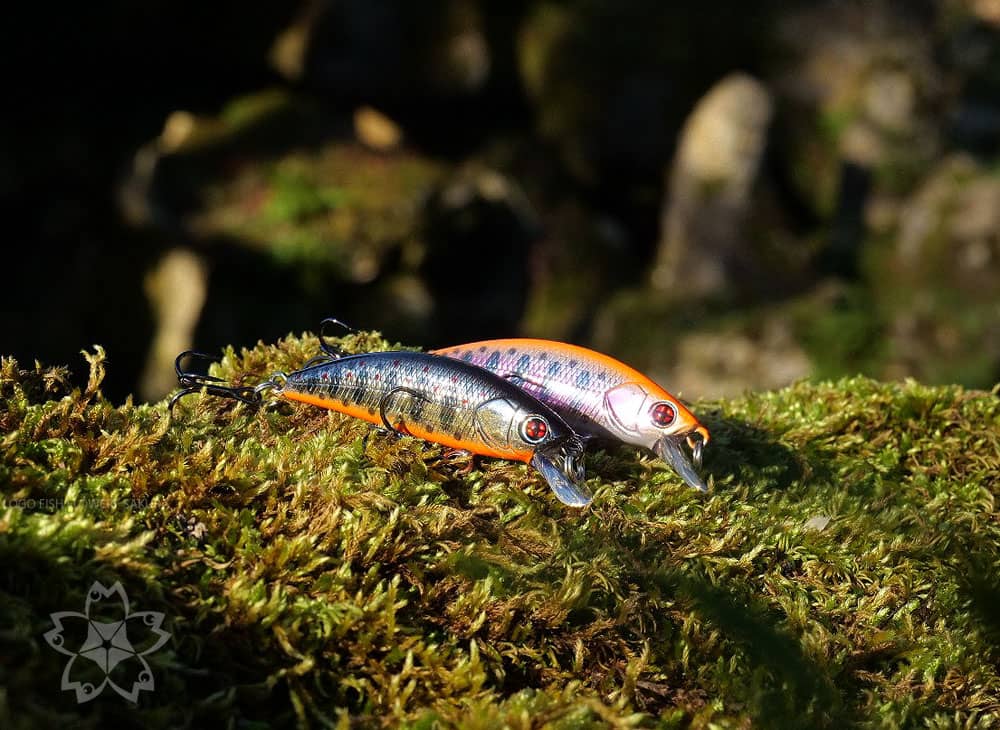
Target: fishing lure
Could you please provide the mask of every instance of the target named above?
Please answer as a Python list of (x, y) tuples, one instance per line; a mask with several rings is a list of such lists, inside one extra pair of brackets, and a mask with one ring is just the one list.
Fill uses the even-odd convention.
[(690, 486), (702, 491), (708, 490), (681, 446), (684, 441), (691, 447), (695, 466), (701, 467), (703, 447), (710, 441), (709, 432), (679, 400), (641, 373), (619, 361), (595, 351), (574, 345), (540, 339), (501, 339), (471, 343), (433, 351), (457, 360), (482, 367), (511, 381), (561, 414), (574, 430), (584, 438), (610, 438), (651, 449), (674, 468)]
[(580, 483), (585, 478), (582, 464), (583, 442), (557, 413), (509, 381), (473, 365), (427, 353), (397, 351), (344, 355), (324, 342), (324, 356), (312, 360), (301, 369), (288, 373), (276, 372), (257, 386), (233, 386), (216, 377), (182, 370), (182, 362), (188, 358), (215, 359), (208, 355), (186, 350), (175, 359), (175, 370), (182, 390), (171, 398), (170, 408), (184, 395), (203, 391), (258, 406), (267, 392), (294, 401), (319, 406), (361, 419), (393, 431), (475, 454), (528, 462), (540, 472), (561, 502), (578, 508), (590, 503), (593, 495)]

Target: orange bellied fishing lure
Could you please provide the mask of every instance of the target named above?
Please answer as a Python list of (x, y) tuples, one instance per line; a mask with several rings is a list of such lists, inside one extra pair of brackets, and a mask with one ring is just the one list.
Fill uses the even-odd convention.
[(709, 442), (709, 432), (680, 401), (643, 374), (617, 360), (589, 349), (559, 342), (535, 339), (500, 339), (472, 343), (436, 350), (436, 353), (484, 368), (509, 380), (558, 412), (577, 433), (586, 438), (607, 437), (654, 450), (660, 457), (672, 465), (690, 486), (703, 491), (708, 489), (693, 467), (681, 446), (685, 440), (692, 449), (695, 465), (701, 467), (703, 446)]
[(302, 369), (286, 374), (278, 371), (257, 386), (232, 386), (215, 377), (182, 370), (182, 362), (189, 358), (215, 358), (191, 351), (181, 353), (174, 364), (182, 390), (171, 399), (170, 406), (185, 395), (201, 391), (258, 406), (267, 392), (289, 399), (334, 410), (394, 431), (480, 455), (523, 461), (537, 468), (559, 499), (567, 505), (581, 507), (589, 504), (593, 497), (583, 484), (582, 442), (557, 413), (509, 381), (473, 365), (432, 354), (400, 351), (344, 355), (324, 342), (326, 356), (307, 363)]

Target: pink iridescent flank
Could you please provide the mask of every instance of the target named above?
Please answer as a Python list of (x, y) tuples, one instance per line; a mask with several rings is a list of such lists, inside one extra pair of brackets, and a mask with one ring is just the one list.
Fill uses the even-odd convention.
[[(442, 349), (438, 353), (482, 367), (508, 378), (529, 393), (557, 410), (577, 432), (586, 435), (612, 437), (637, 445), (650, 447), (663, 434), (699, 433), (704, 443), (708, 443), (709, 433), (680, 401), (643, 374), (612, 358), (585, 348), (552, 341), (528, 339), (509, 339), (479, 342)], [(676, 413), (668, 426), (652, 431), (652, 416), (647, 410), (665, 400)]]

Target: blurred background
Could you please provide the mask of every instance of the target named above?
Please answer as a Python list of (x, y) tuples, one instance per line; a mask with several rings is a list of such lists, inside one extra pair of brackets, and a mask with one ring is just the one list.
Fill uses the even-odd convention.
[(408, 345), (432, 347), (497, 336), (544, 336), (596, 347), (645, 370), (673, 391), (691, 399), (780, 386), (799, 378), (854, 374), (991, 387), (1000, 374), (1000, 0), (681, 2), (602, 0), (318, 0), (109, 2), (93, 4), (19, 3), (7, 13), (5, 110), (0, 117), (0, 190), (7, 212), (0, 350), (26, 363), (80, 364), (79, 350), (100, 342), (111, 357), (105, 391), (111, 398), (159, 399), (174, 386), (172, 359), (181, 350), (247, 346), (308, 330), (330, 315)]

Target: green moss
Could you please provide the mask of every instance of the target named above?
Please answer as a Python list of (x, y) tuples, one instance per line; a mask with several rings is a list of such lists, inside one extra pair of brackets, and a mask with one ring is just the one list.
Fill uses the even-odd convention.
[[(44, 726), (272, 726), (537, 727), (701, 727), (988, 726), (1000, 706), (999, 527), (996, 503), (1000, 465), (999, 394), (857, 378), (810, 384), (695, 407), (714, 434), (705, 462), (715, 488), (708, 497), (696, 494), (647, 454), (626, 448), (594, 451), (586, 462), (596, 503), (584, 512), (563, 508), (525, 465), (485, 459), (472, 470), (436, 445), (373, 433), (365, 423), (317, 409), (277, 402), (257, 411), (221, 399), (195, 395), (179, 403), (171, 423), (164, 404), (112, 406), (99, 394), (105, 356), (96, 351), (89, 385), (74, 388), (63, 370), (23, 369), (7, 358), (0, 368), (0, 559), (6, 567), (0, 589), (0, 725), (14, 728)], [(82, 706), (58, 687), (65, 660), (42, 640), (55, 611), (79, 610), (92, 582), (122, 582), (136, 610), (163, 611), (172, 641), (148, 658), (157, 684), (135, 707), (110, 693)], [(305, 336), (226, 355), (216, 374), (250, 384), (275, 369), (291, 369), (317, 351), (316, 338)], [(387, 346), (376, 334), (345, 337), (345, 348), (358, 351)]]
[(197, 238), (230, 242), (272, 255), (280, 264), (308, 272), (306, 276), (328, 274), (337, 279), (366, 283), (380, 274), (387, 259), (406, 244), (419, 245), (419, 211), (431, 189), (440, 181), (442, 165), (407, 149), (391, 153), (372, 152), (352, 139), (348, 120), (308, 98), (276, 90), (267, 90), (233, 99), (218, 116), (190, 119), (190, 128), (185, 137), (161, 153), (151, 185), (150, 205), (162, 209), (163, 215), (188, 229)]
[(267, 89), (236, 98), (226, 104), (219, 116), (219, 121), (231, 132), (252, 127), (273, 116), (281, 114), (294, 104), (294, 99), (281, 89)]
[(804, 346), (813, 364), (813, 377), (820, 379), (833, 378), (844, 372), (878, 373), (885, 359), (884, 323), (880, 321), (878, 310), (868, 290), (857, 286), (842, 285), (824, 296), (807, 296), (795, 302), (791, 308), (791, 317), (794, 322), (798, 341)]
[(287, 173), (283, 174), (279, 171), (273, 178), (271, 195), (266, 204), (263, 214), (265, 219), (272, 223), (298, 222), (319, 215), (324, 214), (347, 202), (348, 194), (343, 189), (336, 187), (325, 188), (317, 187), (302, 174)]
[(270, 253), (285, 264), (309, 264), (350, 279), (365, 281), (377, 275), (388, 252), (420, 237), (415, 215), (426, 193), (438, 178), (438, 166), (420, 157), (402, 152), (390, 157), (369, 152), (356, 145), (330, 143), (316, 155), (288, 154), (272, 162), (244, 166), (234, 177), (204, 187), (205, 208), (196, 219), (200, 231), (221, 234)]

